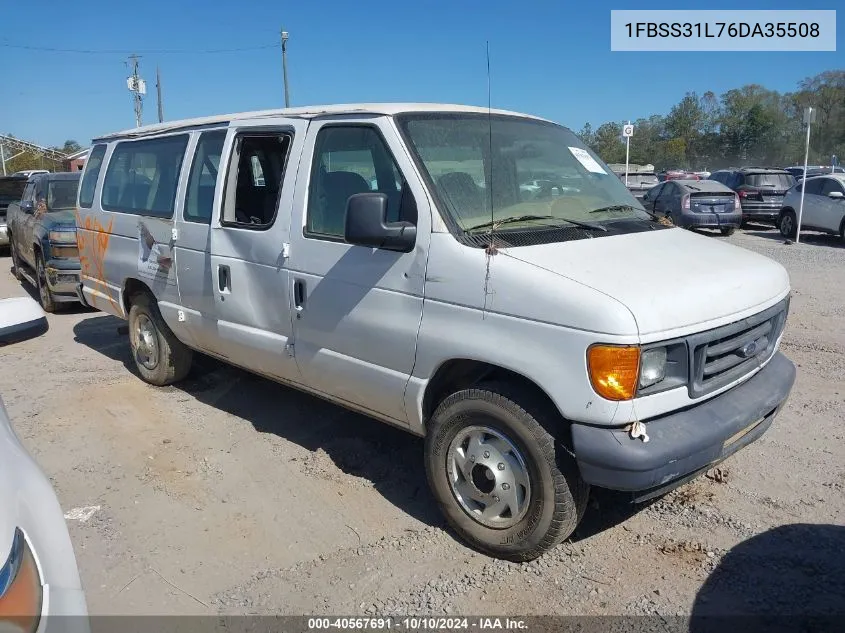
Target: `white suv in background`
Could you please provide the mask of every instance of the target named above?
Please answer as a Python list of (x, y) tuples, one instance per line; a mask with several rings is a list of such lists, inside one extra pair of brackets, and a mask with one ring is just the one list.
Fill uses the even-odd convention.
[[(806, 179), (806, 186), (801, 224), (802, 230), (819, 231), (838, 235), (845, 241), (845, 173), (827, 176), (819, 176)], [(785, 196), (783, 206), (778, 218), (778, 226), (782, 235), (791, 238), (795, 237), (800, 206), (802, 182), (790, 189)]]

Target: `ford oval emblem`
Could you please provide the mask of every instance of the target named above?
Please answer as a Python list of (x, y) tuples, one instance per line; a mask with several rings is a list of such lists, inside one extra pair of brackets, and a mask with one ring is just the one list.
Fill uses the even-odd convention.
[(742, 347), (739, 351), (741, 356), (745, 358), (751, 357), (756, 353), (757, 349), (757, 340), (748, 343)]

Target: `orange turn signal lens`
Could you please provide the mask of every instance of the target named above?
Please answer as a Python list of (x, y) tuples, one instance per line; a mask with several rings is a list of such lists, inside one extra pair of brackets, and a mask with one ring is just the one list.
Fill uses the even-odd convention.
[(640, 357), (640, 350), (637, 346), (593, 345), (587, 351), (587, 360), (588, 370), (592, 386), (599, 395), (609, 400), (619, 401), (632, 399), (635, 394), (639, 375)]
[(43, 591), (35, 559), (21, 531), (16, 530), (11, 554), (7, 562), (0, 570), (0, 631), (12, 631), (16, 633), (33, 633), (37, 628), (41, 615), (43, 596)]

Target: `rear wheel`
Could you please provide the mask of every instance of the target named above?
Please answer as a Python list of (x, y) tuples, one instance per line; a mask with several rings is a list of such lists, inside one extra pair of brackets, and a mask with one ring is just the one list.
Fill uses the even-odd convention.
[(531, 561), (572, 534), (586, 509), (589, 488), (581, 478), (573, 458), (564, 450), (556, 451), (556, 441), (547, 429), (559, 422), (557, 412), (539, 405), (535, 394), (503, 383), (488, 383), (452, 394), (440, 404), (430, 421), (425, 446), (426, 471), (433, 494), (450, 525), (472, 546), (490, 555), (514, 561)]
[(796, 226), (797, 228), (796, 216), (792, 210), (786, 210), (782, 212), (778, 221), (778, 227), (782, 236), (789, 238), (795, 238), (796, 234)]
[(129, 313), (129, 335), (132, 355), (140, 374), (145, 381), (156, 386), (165, 386), (183, 379), (190, 370), (192, 362), (192, 350), (178, 340), (162, 318), (154, 298), (144, 292), (133, 296), (131, 300), (132, 304)]
[(719, 229), (721, 230), (720, 231), (723, 236), (728, 236), (733, 235), (735, 231), (735, 227), (723, 227)]
[(24, 278), (21, 272), (20, 264), (19, 255), (13, 238), (10, 235), (10, 241), (9, 246), (10, 250), (10, 254), (12, 262), (12, 272), (16, 280), (20, 281)]
[(36, 256), (36, 280), (40, 303), (45, 312), (51, 313), (56, 312), (58, 308), (58, 304), (54, 299), (47, 282), (46, 269), (42, 255), (39, 252)]

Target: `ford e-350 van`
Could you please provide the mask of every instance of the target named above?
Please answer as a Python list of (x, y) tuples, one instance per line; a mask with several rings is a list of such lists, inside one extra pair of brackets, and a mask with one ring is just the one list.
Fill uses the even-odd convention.
[(778, 350), (788, 311), (790, 285), (782, 266), (750, 251), (654, 221), (607, 166), (567, 128), (527, 115), (452, 105), (388, 104), (304, 108), (236, 114), (152, 125), (95, 139), (80, 186), (77, 217), (84, 302), (129, 321), (131, 351), (143, 380), (163, 386), (187, 376), (194, 349), (425, 436), (425, 467), (433, 493), (452, 526), (474, 547), (511, 561), (532, 559), (571, 534), (585, 511), (589, 485), (634, 492), (637, 499), (649, 498), (682, 483), (763, 435), (792, 389), (796, 369)]

